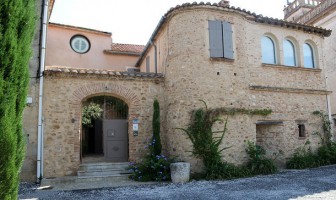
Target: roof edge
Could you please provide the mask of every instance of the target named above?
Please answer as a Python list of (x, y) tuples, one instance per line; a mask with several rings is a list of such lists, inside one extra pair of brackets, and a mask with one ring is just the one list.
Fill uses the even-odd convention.
[(55, 26), (68, 28), (72, 29), (85, 31), (90, 32), (100, 33), (101, 34), (110, 36), (113, 34), (110, 32), (103, 31), (87, 28), (77, 26), (62, 24), (53, 22), (49, 22), (49, 25), (51, 25)]
[(250, 18), (247, 17), (248, 20), (253, 20), (258, 23), (270, 24), (286, 28), (301, 30), (314, 34), (317, 34), (328, 38), (331, 34), (331, 30), (329, 30), (317, 27), (296, 23), (290, 22), (283, 20), (267, 17), (261, 15), (257, 15), (256, 13), (248, 11), (245, 9), (241, 9), (240, 7), (236, 7), (227, 5), (223, 5), (216, 3), (211, 4), (210, 2), (205, 3), (203, 2), (198, 3), (195, 2), (191, 3), (185, 3), (181, 5), (178, 5), (169, 9), (163, 16), (156, 27), (145, 47), (143, 52), (138, 60), (134, 66), (139, 67), (140, 63), (144, 60), (144, 56), (148, 51), (155, 38), (163, 26), (166, 22), (166, 20), (171, 13), (177, 10), (185, 8), (189, 8), (198, 6), (209, 6), (213, 8), (224, 8), (235, 12), (240, 14), (248, 15), (252, 17)]

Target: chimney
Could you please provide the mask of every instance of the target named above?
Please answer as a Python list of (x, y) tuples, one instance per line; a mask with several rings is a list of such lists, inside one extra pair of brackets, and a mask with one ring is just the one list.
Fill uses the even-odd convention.
[(220, 6), (225, 7), (229, 7), (230, 6), (230, 2), (226, 0), (222, 0), (217, 4)]

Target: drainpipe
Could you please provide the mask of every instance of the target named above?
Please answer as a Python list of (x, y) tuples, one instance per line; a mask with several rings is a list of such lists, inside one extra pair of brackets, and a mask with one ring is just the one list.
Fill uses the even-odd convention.
[[(332, 135), (331, 140), (333, 140), (333, 122), (331, 114), (331, 110), (330, 99), (330, 95), (326, 94), (327, 106), (328, 116), (329, 120), (331, 123), (331, 133)], [(327, 91), (328, 89), (328, 77), (326, 74), (325, 78), (326, 86)]]
[(40, 183), (43, 177), (43, 134), (44, 136), (43, 129), (43, 117), (42, 113), (43, 109), (42, 105), (43, 101), (43, 86), (44, 76), (43, 78), (45, 64), (46, 46), (46, 39), (48, 11), (48, 0), (43, 0), (42, 11), (41, 27), (42, 31), (41, 35), (40, 54), (39, 79), (40, 77), (39, 84), (39, 93), (38, 120), (38, 131), (37, 162), (37, 182)]
[(157, 47), (153, 41), (149, 42), (154, 46), (154, 58), (155, 70), (155, 74), (157, 74)]

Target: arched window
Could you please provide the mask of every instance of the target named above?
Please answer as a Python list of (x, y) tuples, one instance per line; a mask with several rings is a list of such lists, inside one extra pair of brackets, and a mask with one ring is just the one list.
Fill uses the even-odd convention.
[(275, 47), (273, 40), (269, 37), (268, 36), (264, 36), (261, 41), (262, 53), (262, 62), (266, 64), (276, 64), (276, 60)]
[(298, 65), (296, 63), (295, 48), (292, 42), (288, 40), (284, 40), (283, 46), (284, 58), (284, 65), (289, 66), (294, 66)]
[(304, 62), (304, 67), (307, 68), (315, 68), (314, 59), (314, 54), (313, 49), (310, 44), (306, 43), (303, 46)]

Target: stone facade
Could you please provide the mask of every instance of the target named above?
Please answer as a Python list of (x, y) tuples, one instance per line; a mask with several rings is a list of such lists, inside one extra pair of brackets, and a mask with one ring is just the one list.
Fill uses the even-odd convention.
[(336, 60), (335, 56), (336, 52), (336, 32), (336, 0), (323, 0), (325, 1), (318, 0), (308, 1), (296, 0), (285, 8), (285, 19), (291, 21), (303, 24), (312, 25), (312, 26), (321, 27), (332, 30), (331, 35), (324, 40), (323, 49), (321, 49), (324, 53), (323, 59), (325, 63), (325, 66), (327, 78), (327, 84), (328, 90), (332, 90), (332, 94), (330, 96), (330, 104), (329, 104), (332, 117), (333, 117), (333, 128), (335, 132), (336, 120)]
[[(248, 115), (238, 113), (232, 116), (220, 116), (224, 119), (228, 118), (228, 129), (221, 147), (231, 147), (223, 152), (222, 156), (225, 161), (237, 164), (246, 163), (247, 157), (245, 150), (247, 141), (255, 142), (265, 148), (269, 156), (283, 152), (277, 156), (277, 165), (283, 166), (287, 158), (292, 155), (295, 149), (303, 145), (309, 140), (313, 149), (319, 145), (320, 139), (314, 132), (321, 131), (321, 120), (311, 112), (318, 110), (327, 112), (327, 95), (330, 94), (326, 86), (326, 65), (325, 38), (331, 33), (324, 29), (265, 18), (243, 10), (233, 8), (226, 5), (212, 5), (202, 3), (198, 4), (185, 4), (172, 9), (164, 16), (135, 66), (140, 68), (140, 73), (117, 72), (110, 69), (89, 67), (75, 68), (70, 65), (65, 67), (49, 67), (45, 74), (43, 115), (44, 119), (44, 173), (46, 178), (63, 176), (75, 174), (81, 162), (81, 113), (82, 103), (90, 97), (101, 95), (114, 96), (126, 102), (129, 108), (128, 129), (129, 161), (139, 160), (145, 151), (144, 147), (151, 136), (152, 106), (155, 97), (160, 101), (162, 127), (161, 135), (165, 154), (176, 156), (180, 160), (191, 162), (191, 171), (199, 171), (202, 167), (201, 161), (194, 158), (190, 153), (192, 146), (187, 136), (175, 128), (186, 128), (189, 124), (192, 111), (203, 106), (202, 99), (211, 108), (271, 109), (272, 113), (268, 116)], [(233, 59), (210, 57), (209, 20), (229, 22), (232, 27)], [(261, 37), (268, 36), (274, 40), (277, 64), (262, 64)], [(283, 41), (288, 38), (295, 43), (298, 66), (294, 67), (284, 66)], [(316, 69), (303, 68), (303, 44), (308, 41), (314, 46)], [(133, 136), (132, 125), (134, 118), (139, 119), (139, 136)], [(224, 122), (215, 124), (214, 130), (222, 130)], [(303, 134), (298, 125), (304, 125)]]
[[(107, 74), (98, 76), (94, 74), (63, 73), (55, 72), (50, 70), (46, 72), (47, 76), (45, 83), (44, 106), (44, 122), (45, 126), (44, 143), (44, 166), (45, 164), (44, 172), (46, 178), (63, 176), (68, 175), (74, 175), (77, 171), (80, 161), (81, 114), (82, 104), (87, 98), (100, 95), (104, 95), (113, 96), (121, 99), (127, 103), (129, 107), (129, 129), (128, 133), (129, 145), (129, 160), (137, 160), (145, 152), (144, 147), (151, 136), (151, 118), (153, 110), (152, 107), (155, 97), (162, 103), (162, 83), (163, 79), (159, 77), (138, 77), (110, 75)], [(135, 118), (139, 119), (139, 136), (133, 136), (132, 125), (132, 120)]]
[[(223, 159), (236, 164), (240, 164), (246, 161), (247, 157), (245, 150), (246, 141), (258, 142), (267, 149), (271, 155), (282, 149), (284, 153), (278, 157), (279, 165), (283, 165), (285, 161), (293, 152), (296, 148), (304, 144), (307, 140), (311, 141), (314, 149), (318, 144), (319, 138), (311, 133), (320, 130), (319, 119), (311, 114), (314, 110), (326, 111), (326, 92), (323, 55), (322, 49), (324, 40), (320, 35), (306, 33), (300, 30), (294, 30), (273, 25), (258, 23), (253, 21), (243, 13), (235, 12), (229, 9), (210, 6), (187, 6), (183, 8), (179, 8), (166, 15), (167, 19), (154, 41), (165, 44), (158, 52), (165, 62), (158, 62), (158, 68), (165, 73), (165, 79), (163, 99), (165, 104), (164, 111), (164, 137), (167, 150), (170, 154), (178, 156), (179, 159), (191, 162), (193, 170), (197, 170), (200, 162), (190, 155), (191, 143), (181, 131), (174, 129), (178, 127), (186, 128), (190, 119), (190, 111), (203, 106), (199, 99), (204, 100), (210, 108), (226, 107), (233, 108), (258, 109), (272, 109), (273, 113), (267, 117), (240, 115), (230, 116), (228, 120), (228, 131), (222, 146), (233, 146), (223, 153)], [(235, 55), (234, 60), (209, 58), (209, 43), (208, 20), (229, 21), (233, 27), (233, 43)], [(282, 41), (288, 37), (294, 38), (300, 47), (307, 40), (314, 42), (318, 51), (318, 69), (308, 69), (301, 67), (289, 67), (283, 65), (283, 56)], [(271, 34), (275, 39), (279, 64), (275, 65), (262, 64), (261, 57), (261, 37), (266, 34)], [(305, 121), (306, 137), (299, 138), (298, 121)], [(263, 127), (256, 125), (259, 121), (281, 121), (282, 125), (268, 125)], [(223, 123), (214, 128), (223, 128)], [(140, 64), (142, 70), (145, 61)], [(300, 63), (304, 63), (301, 56)], [(163, 48), (168, 45), (168, 49)], [(150, 50), (148, 54), (154, 52)]]

